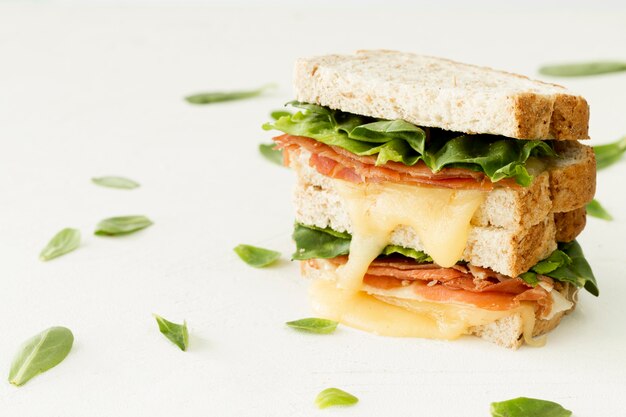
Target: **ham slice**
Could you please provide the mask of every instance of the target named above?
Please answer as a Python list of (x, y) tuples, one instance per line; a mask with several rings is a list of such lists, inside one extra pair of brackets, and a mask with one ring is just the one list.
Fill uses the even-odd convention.
[[(380, 166), (376, 166), (376, 156), (358, 156), (340, 147), (327, 145), (310, 138), (285, 134), (272, 139), (277, 143), (277, 148), (285, 150), (285, 163), (289, 164), (289, 152), (305, 149), (312, 154), (309, 164), (323, 175), (356, 183), (371, 182), (390, 182), (456, 189), (475, 189), (488, 191), (493, 189), (494, 185), (484, 173), (462, 168), (445, 168), (435, 173), (421, 160), (411, 167), (398, 162), (390, 161)], [(514, 180), (510, 179), (498, 181), (498, 185), (513, 187), (517, 186)]]
[[(532, 287), (521, 279), (508, 277), (486, 268), (459, 264), (449, 268), (444, 268), (432, 263), (418, 263), (406, 258), (387, 257), (374, 260), (370, 265), (363, 281), (368, 286), (385, 290), (410, 286), (415, 293), (425, 300), (439, 302), (454, 302), (468, 304), (481, 308), (492, 310), (508, 310), (519, 306), (522, 301), (535, 303), (537, 313), (540, 317), (548, 315), (552, 307), (552, 299), (548, 291), (541, 286)], [(347, 261), (347, 255), (325, 260), (339, 267)], [(554, 282), (548, 277), (539, 277), (550, 286)], [(316, 260), (311, 260), (310, 265), (317, 268)]]

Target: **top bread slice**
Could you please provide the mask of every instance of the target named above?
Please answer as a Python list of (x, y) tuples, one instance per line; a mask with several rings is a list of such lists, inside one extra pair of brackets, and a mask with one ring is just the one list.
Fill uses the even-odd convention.
[(459, 63), (447, 59), (383, 50), (358, 51), (351, 55), (331, 55), (300, 59), (295, 63), (294, 86), (297, 101), (317, 104), (351, 113), (385, 119), (401, 119), (419, 126), (436, 127), (458, 132), (491, 134), (520, 139), (540, 139), (579, 140), (588, 138), (589, 107), (585, 99), (560, 86), (533, 80), (526, 77), (489, 68)]

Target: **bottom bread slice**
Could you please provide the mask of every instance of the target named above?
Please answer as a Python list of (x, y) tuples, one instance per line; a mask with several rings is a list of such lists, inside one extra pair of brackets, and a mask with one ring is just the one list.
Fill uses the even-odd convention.
[[(518, 349), (524, 342), (524, 321), (521, 314), (514, 309), (511, 314), (493, 322), (478, 326), (473, 326), (468, 329), (467, 335), (474, 335), (499, 346), (511, 349)], [(568, 283), (561, 283), (559, 293), (573, 305), (567, 310), (558, 312), (548, 319), (542, 319), (536, 316), (532, 334), (532, 338), (541, 336), (556, 328), (563, 317), (573, 311), (576, 306), (578, 288)], [(316, 260), (316, 263), (323, 263), (323, 268), (313, 267), (308, 261), (301, 262), (301, 272), (304, 277), (312, 280), (327, 279), (325, 275), (334, 268), (331, 263), (321, 260)], [(421, 311), (415, 307), (415, 300), (377, 294), (369, 294), (384, 302), (410, 310)]]

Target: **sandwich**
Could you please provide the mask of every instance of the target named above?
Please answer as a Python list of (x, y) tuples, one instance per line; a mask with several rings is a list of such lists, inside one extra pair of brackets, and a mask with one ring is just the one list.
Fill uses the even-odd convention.
[(416, 54), (377, 50), (300, 59), (296, 62), (294, 78), (295, 100), (289, 104), (295, 112), (263, 126), (281, 133), (273, 139), (283, 153), (284, 163), (296, 172), (294, 241), (297, 247), (292, 259), (300, 261), (302, 274), (311, 279), (310, 298), (316, 315), (380, 335), (449, 339), (471, 334), (508, 348), (545, 343), (544, 334), (557, 326), (564, 315), (574, 310), (580, 288), (598, 296), (597, 283), (576, 239), (586, 224), (585, 205), (592, 200), (595, 190), (596, 165), (593, 150), (578, 141), (588, 139), (589, 106), (584, 98), (562, 87), (491, 69)]

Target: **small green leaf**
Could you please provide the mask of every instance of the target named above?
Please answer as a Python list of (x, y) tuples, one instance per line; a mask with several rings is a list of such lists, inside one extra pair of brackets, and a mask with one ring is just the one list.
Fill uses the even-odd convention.
[(249, 265), (258, 268), (269, 266), (280, 258), (281, 254), (279, 252), (249, 245), (241, 244), (234, 248), (235, 253), (245, 262)]
[(255, 97), (261, 95), (267, 90), (276, 88), (276, 84), (269, 84), (260, 88), (252, 90), (221, 92), (208, 92), (195, 94), (185, 97), (185, 99), (188, 103), (201, 105), (227, 101), (240, 100)]
[(597, 169), (603, 169), (619, 161), (626, 150), (626, 136), (625, 136), (615, 142), (603, 145), (594, 146), (593, 149), (595, 154), (596, 160)]
[(544, 75), (567, 77), (586, 76), (603, 74), (615, 72), (626, 71), (626, 62), (612, 61), (597, 61), (595, 62), (591, 62), (569, 63), (557, 65), (547, 65), (540, 68), (538, 72)]
[(122, 189), (132, 189), (139, 188), (140, 184), (130, 179), (122, 177), (114, 176), (107, 176), (103, 177), (95, 177), (91, 179), (93, 183), (104, 187)]
[(130, 234), (150, 226), (154, 223), (146, 217), (141, 215), (132, 215), (130, 216), (124, 216), (108, 218), (99, 222), (94, 233), (95, 235), (104, 236), (112, 236)]
[(545, 275), (563, 282), (569, 282), (579, 287), (583, 287), (594, 296), (599, 296), (599, 289), (595, 277), (589, 264), (584, 256), (582, 249), (576, 240), (566, 243), (560, 242), (557, 249), (563, 252), (570, 258), (571, 263), (563, 265), (551, 272)]
[(284, 116), (291, 116), (292, 114), (291, 112), (284, 110), (275, 110), (270, 113), (271, 118), (272, 118), (275, 120), (277, 120)]
[(269, 161), (278, 165), (283, 166), (283, 155), (281, 150), (275, 148), (275, 144), (259, 144), (259, 151), (263, 157), (264, 157)]
[(299, 320), (287, 322), (286, 325), (292, 328), (303, 331), (312, 333), (323, 334), (329, 334), (334, 332), (338, 324), (336, 321), (326, 319), (318, 318), (305, 318)]
[(492, 417), (568, 417), (572, 415), (572, 412), (564, 408), (557, 403), (549, 401), (523, 397), (500, 402), (495, 402), (491, 404), (491, 411)]
[(612, 216), (600, 203), (600, 202), (594, 199), (586, 205), (587, 214), (588, 214), (594, 217), (609, 221), (613, 220)]
[(59, 232), (52, 238), (44, 249), (40, 252), (40, 260), (47, 261), (73, 251), (79, 247), (81, 235), (79, 230), (71, 228), (65, 228)]
[(168, 339), (176, 345), (183, 351), (186, 351), (188, 344), (188, 331), (187, 326), (185, 320), (182, 325), (171, 322), (155, 314), (153, 314), (158, 324), (159, 329), (162, 334)]
[(523, 273), (518, 277), (520, 278), (528, 284), (534, 287), (535, 286), (539, 283), (539, 279), (537, 278), (537, 274), (534, 272), (529, 271), (524, 273)]
[(315, 403), (318, 408), (322, 409), (333, 406), (351, 406), (355, 404), (359, 401), (358, 398), (340, 389), (336, 388), (327, 388), (319, 393), (315, 399)]
[(21, 386), (35, 376), (48, 370), (59, 364), (68, 354), (72, 347), (74, 339), (72, 332), (68, 329), (64, 327), (51, 327), (34, 336), (25, 342), (15, 356), (12, 363), (8, 379), (10, 383), (17, 386)]

